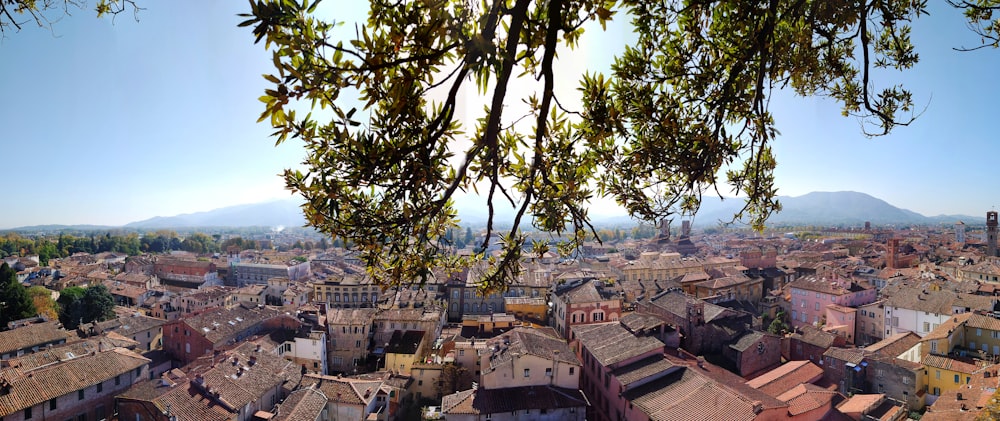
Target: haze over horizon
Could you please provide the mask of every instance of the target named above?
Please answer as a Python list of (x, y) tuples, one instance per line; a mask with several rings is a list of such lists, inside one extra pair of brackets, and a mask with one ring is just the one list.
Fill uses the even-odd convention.
[[(51, 30), (30, 25), (0, 41), (0, 82), (8, 104), (0, 116), (9, 197), (0, 208), (0, 229), (45, 224), (120, 225), (153, 217), (199, 212), (229, 206), (291, 197), (278, 173), (297, 164), (305, 154), (296, 140), (275, 148), (269, 125), (255, 123), (263, 107), (257, 99), (267, 85), (260, 75), (272, 72), (270, 53), (254, 43), (249, 29), (236, 27), (248, 5), (244, 2), (197, 2), (187, 0), (144, 4), (137, 23), (130, 15), (96, 20), (91, 10), (78, 10), (56, 22)], [(839, 106), (822, 98), (797, 98), (786, 92), (775, 93), (770, 104), (781, 134), (773, 146), (777, 161), (776, 180), (779, 196), (798, 196), (815, 191), (858, 191), (927, 216), (946, 214), (982, 215), (1000, 202), (1000, 188), (984, 182), (1000, 146), (991, 140), (992, 103), (1000, 91), (989, 68), (1000, 69), (1000, 53), (992, 49), (959, 53), (951, 48), (978, 45), (980, 39), (967, 30), (960, 11), (933, 3), (930, 15), (917, 19), (912, 38), (922, 61), (905, 73), (877, 71), (873, 78), (877, 87), (900, 82), (914, 91), (916, 105), (927, 108), (911, 126), (897, 128), (890, 137), (865, 139), (855, 118), (841, 118)], [(588, 30), (578, 51), (564, 57), (566, 68), (604, 70), (627, 36), (622, 16), (606, 32)], [(354, 4), (324, 3), (328, 17), (335, 6), (338, 20), (351, 22), (365, 13)], [(591, 212), (606, 211), (603, 202)], [(561, 87), (573, 91), (575, 83)], [(467, 104), (475, 112), (480, 106)]]

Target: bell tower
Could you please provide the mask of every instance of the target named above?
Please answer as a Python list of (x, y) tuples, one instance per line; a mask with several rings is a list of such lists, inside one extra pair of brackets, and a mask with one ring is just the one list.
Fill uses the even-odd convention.
[(988, 211), (986, 219), (987, 231), (987, 244), (988, 248), (987, 252), (987, 256), (993, 257), (997, 257), (997, 243), (998, 213), (995, 211)]

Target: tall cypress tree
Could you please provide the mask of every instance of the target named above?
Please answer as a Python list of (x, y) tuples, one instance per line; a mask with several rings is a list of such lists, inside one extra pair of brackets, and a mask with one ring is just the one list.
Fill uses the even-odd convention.
[(8, 322), (33, 316), (37, 313), (26, 288), (17, 281), (16, 272), (5, 263), (0, 266), (0, 330), (6, 330)]

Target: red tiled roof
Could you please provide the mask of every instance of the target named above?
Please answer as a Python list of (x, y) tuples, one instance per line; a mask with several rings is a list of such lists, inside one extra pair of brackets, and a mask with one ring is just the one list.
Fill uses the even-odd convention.
[(305, 388), (293, 392), (281, 403), (277, 410), (277, 414), (272, 421), (316, 421), (321, 415), (327, 404), (327, 398), (323, 393), (317, 390), (309, 388)]
[(781, 394), (799, 385), (806, 383), (812, 383), (821, 378), (823, 374), (823, 369), (807, 360), (801, 361), (793, 361), (786, 363), (781, 366), (747, 382), (747, 385), (776, 397)]
[(840, 402), (844, 397), (837, 392), (829, 390), (821, 387), (809, 384), (802, 384), (778, 396), (777, 398), (788, 403), (789, 405), (788, 413), (793, 416), (799, 415), (827, 405), (834, 406)]
[(128, 350), (117, 348), (111, 350), (75, 358), (62, 362), (31, 369), (12, 367), (0, 370), (0, 377), (10, 384), (11, 392), (0, 396), (0, 418), (21, 410), (102, 382), (148, 364), (150, 360)]
[(975, 372), (978, 368), (976, 364), (960, 361), (952, 358), (936, 355), (928, 354), (922, 360), (923, 364), (930, 367), (940, 368), (957, 372), (971, 374)]
[(58, 322), (52, 322), (32, 324), (14, 329), (0, 332), (0, 354), (10, 353), (23, 349), (28, 349), (34, 346), (64, 340), (72, 336), (69, 332), (59, 327)]
[(756, 416), (756, 402), (752, 399), (734, 392), (691, 368), (683, 368), (651, 382), (625, 392), (625, 397), (654, 420), (713, 420), (717, 419), (736, 420), (753, 420)]
[(589, 405), (582, 391), (551, 386), (528, 386), (492, 389), (470, 389), (442, 397), (442, 412), (446, 414), (493, 414), (528, 410), (574, 408), (584, 408)]

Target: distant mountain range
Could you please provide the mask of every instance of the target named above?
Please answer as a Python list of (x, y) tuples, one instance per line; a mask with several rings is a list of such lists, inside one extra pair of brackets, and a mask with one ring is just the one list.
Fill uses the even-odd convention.
[(208, 211), (165, 217), (159, 216), (126, 224), (124, 228), (147, 229), (181, 228), (202, 227), (234, 227), (257, 226), (303, 226), (305, 222), (299, 201), (289, 199), (250, 204), (231, 206)]
[[(985, 216), (951, 215), (925, 216), (912, 211), (896, 207), (882, 200), (864, 193), (849, 191), (840, 192), (814, 192), (795, 197), (779, 196), (778, 199), (783, 207), (782, 211), (772, 215), (767, 222), (767, 226), (796, 226), (809, 225), (832, 226), (862, 226), (866, 221), (875, 225), (930, 225), (953, 224), (959, 220), (971, 225), (985, 224)], [(714, 226), (721, 222), (730, 222), (735, 214), (744, 206), (743, 200), (738, 198), (728, 198), (724, 200), (716, 196), (706, 195), (699, 211), (694, 218), (696, 226), (705, 227)], [(481, 203), (473, 203), (468, 200), (457, 201), (457, 207), (463, 223), (475, 225), (485, 223), (486, 215)], [(594, 216), (593, 221), (596, 225), (630, 225), (636, 223), (622, 211), (622, 216)], [(514, 212), (505, 207), (498, 207), (497, 220), (502, 223), (511, 219)], [(607, 209), (601, 209), (607, 215)]]
[[(884, 201), (864, 193), (844, 191), (840, 192), (815, 192), (796, 197), (780, 196), (779, 200), (783, 206), (783, 210), (769, 218), (768, 226), (814, 225), (829, 226), (861, 226), (867, 221), (875, 225), (929, 225), (952, 224), (960, 220), (970, 225), (985, 224), (985, 216), (943, 215), (930, 217), (911, 211), (895, 207)], [(87, 225), (51, 225), (15, 228), (16, 231), (101, 230), (120, 228), (146, 230), (174, 228), (276, 226), (294, 227), (304, 225), (305, 221), (298, 200), (290, 199), (233, 206), (208, 211), (164, 217), (160, 216), (127, 224), (122, 227)], [(704, 227), (714, 226), (720, 221), (729, 222), (734, 214), (744, 205), (741, 199), (733, 198), (722, 200), (713, 196), (706, 196), (699, 212), (695, 218), (695, 226)], [(486, 212), (481, 200), (466, 197), (455, 201), (463, 226), (480, 226), (485, 224)], [(636, 222), (622, 213), (622, 216), (595, 216), (593, 222), (597, 225), (630, 225)], [(512, 220), (513, 212), (511, 208), (498, 206), (496, 213), (496, 226), (502, 226)], [(602, 209), (604, 215), (612, 212)]]
[[(896, 207), (882, 200), (864, 193), (849, 191), (839, 192), (814, 192), (795, 197), (783, 196), (777, 197), (784, 210), (771, 216), (767, 222), (769, 226), (817, 225), (830, 226), (861, 226), (866, 222), (876, 225), (929, 225), (952, 224), (961, 221), (971, 225), (985, 224), (985, 216), (951, 215), (926, 216), (912, 211)], [(704, 199), (701, 208), (695, 218), (699, 225), (714, 224), (720, 221), (728, 222), (743, 205), (743, 201), (736, 198), (721, 200), (715, 196)]]

